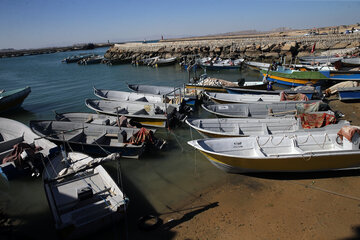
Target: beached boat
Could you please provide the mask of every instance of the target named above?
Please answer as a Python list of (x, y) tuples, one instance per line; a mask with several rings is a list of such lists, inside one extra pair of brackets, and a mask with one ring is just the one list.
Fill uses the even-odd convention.
[(180, 96), (187, 105), (196, 105), (198, 102), (197, 92), (193, 90), (189, 91), (181, 87), (158, 86), (154, 85), (132, 84), (128, 84), (128, 88), (133, 91), (140, 93), (144, 93), (151, 94), (169, 96)]
[(30, 93), (32, 88), (28, 87), (24, 87), (26, 88), (23, 88), (7, 91), (2, 90), (0, 93), (0, 112), (7, 112), (15, 109), (20, 107), (25, 99)]
[[(43, 161), (45, 162), (52, 159), (56, 156), (57, 146), (53, 143), (38, 136), (37, 134), (33, 133), (29, 127), (17, 121), (5, 118), (0, 118), (0, 173), (5, 179), (10, 180), (23, 175), (30, 175), (32, 174), (36, 176), (40, 174), (43, 167)], [(21, 157), (16, 154), (21, 152), (26, 149), (28, 153)], [(37, 149), (36, 147), (41, 147), (41, 149)]]
[(343, 57), (331, 56), (304, 56), (299, 58), (300, 62), (304, 64), (311, 64), (316, 63), (323, 64), (330, 63), (332, 64), (338, 61), (342, 61)]
[(199, 66), (210, 70), (214, 70), (231, 69), (240, 69), (242, 66), (242, 61), (243, 63), (244, 59), (239, 59), (233, 60), (229, 59), (223, 60), (206, 60), (202, 59), (198, 61)]
[(85, 102), (86, 106), (95, 111), (99, 113), (115, 116), (120, 116), (122, 115), (128, 118), (140, 123), (144, 126), (159, 127), (166, 127), (173, 126), (172, 122), (183, 121), (188, 113), (180, 114), (180, 118), (174, 118), (174, 112), (176, 112), (180, 109), (179, 105), (166, 104), (162, 103), (156, 103), (130, 102), (113, 101), (99, 100), (86, 99)]
[(339, 95), (339, 99), (342, 101), (359, 101), (360, 99), (360, 87), (349, 87), (347, 88), (340, 88), (337, 90)]
[(263, 103), (271, 103), (280, 102), (280, 95), (269, 95), (265, 94), (261, 95), (243, 94), (234, 94), (224, 93), (204, 92), (205, 96), (212, 101), (217, 104), (238, 103), (256, 103), (254, 102)]
[(310, 99), (321, 99), (323, 94), (322, 95), (321, 89), (319, 86), (317, 89), (311, 86), (301, 86), (293, 89), (275, 90), (262, 90), (250, 89), (238, 88), (226, 87), (227, 92), (231, 94), (243, 94), (264, 95), (264, 94), (271, 95), (280, 95), (281, 92), (284, 92), (289, 95), (294, 95), (298, 93), (301, 93), (305, 95)]
[[(217, 167), (227, 172), (235, 173), (256, 172), (308, 172), (358, 168), (360, 165), (360, 154), (359, 145), (360, 141), (358, 132), (348, 139), (344, 136), (343, 138), (338, 135), (336, 131), (331, 131), (327, 132), (321, 131), (314, 131), (310, 132), (297, 132), (289, 134), (280, 134), (268, 136), (253, 136), (241, 138), (221, 138), (197, 140), (189, 141), (188, 144), (200, 151), (209, 161)], [(345, 126), (339, 131), (341, 132), (351, 126)]]
[(350, 58), (343, 58), (341, 61), (343, 66), (350, 67), (355, 67), (360, 66), (360, 57), (354, 57)]
[(45, 168), (43, 178), (45, 191), (50, 209), (52, 213), (56, 228), (62, 238), (67, 239), (73, 239), (82, 238), (107, 226), (111, 226), (124, 217), (129, 200), (121, 190), (103, 167), (99, 164), (105, 161), (109, 161), (118, 160), (112, 155), (102, 159), (94, 159), (82, 153), (74, 152), (70, 152), (66, 155), (66, 159), (62, 158), (47, 164)]
[[(94, 86), (94, 94), (98, 97), (105, 100), (127, 101), (131, 102), (136, 101), (152, 103), (162, 103), (166, 102), (165, 97), (161, 95), (149, 94), (142, 93), (130, 92), (112, 90), (96, 89)], [(167, 99), (169, 100), (168, 103), (171, 99)]]
[(226, 87), (238, 88), (257, 89), (266, 89), (267, 84), (262, 81), (252, 82), (246, 82), (245, 80), (238, 82), (233, 82), (221, 79), (213, 78), (209, 77), (205, 74), (201, 75), (199, 80), (195, 81), (193, 78), (193, 83), (189, 83), (185, 85), (186, 89), (190, 89), (198, 91), (220, 92), (226, 92)]
[(110, 153), (120, 153), (122, 157), (131, 158), (138, 158), (143, 153), (145, 145), (144, 144), (134, 145), (129, 143), (129, 139), (141, 129), (130, 128), (100, 125), (85, 123), (79, 123), (62, 121), (42, 120), (30, 121), (30, 128), (37, 134), (59, 145), (64, 145), (71, 150), (76, 151), (83, 152), (93, 156), (104, 156)]
[(307, 113), (312, 112), (325, 111), (329, 110), (329, 106), (325, 103), (318, 101), (310, 100), (312, 101), (301, 102), (303, 103), (289, 101), (276, 103), (266, 104), (253, 103), (233, 104), (224, 104), (202, 105), (203, 109), (209, 112), (221, 117), (242, 118), (259, 118), (280, 117), (282, 116), (293, 115), (300, 112), (305, 112)]
[[(257, 119), (258, 118), (223, 118), (201, 119), (187, 119), (186, 122), (189, 126), (197, 131), (206, 138), (235, 137), (241, 137), (259, 135), (265, 135), (282, 134), (303, 131), (324, 131), (339, 130), (344, 125), (349, 125), (349, 121), (341, 120), (335, 123), (336, 119), (334, 113), (330, 111), (327, 112), (320, 112), (308, 114), (307, 113), (306, 118), (310, 118), (313, 120), (316, 116), (320, 120), (314, 128), (308, 129), (303, 127), (300, 115), (297, 119), (296, 117)], [(323, 126), (323, 125), (328, 124), (330, 125)], [(311, 115), (317, 115), (314, 117)], [(307, 125), (303, 125), (307, 128)]]

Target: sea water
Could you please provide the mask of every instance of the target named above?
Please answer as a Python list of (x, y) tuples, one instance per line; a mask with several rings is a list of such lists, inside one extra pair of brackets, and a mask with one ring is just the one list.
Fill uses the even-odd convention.
[[(155, 68), (146, 66), (120, 65), (109, 66), (104, 64), (84, 65), (62, 63), (61, 60), (69, 56), (86, 52), (104, 54), (107, 48), (100, 48), (90, 51), (62, 52), (57, 53), (0, 59), (0, 89), (10, 90), (30, 86), (32, 91), (19, 110), (0, 116), (20, 121), (26, 124), (31, 120), (54, 119), (54, 111), (61, 112), (92, 112), (84, 104), (85, 98), (96, 98), (93, 93), (93, 86), (102, 89), (129, 91), (126, 84), (148, 84), (168, 86), (181, 86), (188, 81), (189, 74), (178, 65)], [(185, 124), (181, 127), (170, 132), (164, 129), (159, 130), (155, 136), (167, 139), (167, 146), (161, 151), (146, 152), (138, 159), (123, 159), (118, 163), (106, 163), (104, 166), (114, 179), (122, 188), (130, 200), (128, 212), (129, 221), (128, 228), (136, 231), (135, 223), (138, 217), (148, 214), (160, 214), (174, 210), (185, 200), (197, 198), (199, 191), (215, 184), (219, 184), (231, 176), (216, 168), (199, 153), (185, 143), (192, 139), (200, 138), (199, 134), (192, 130)], [(51, 237), (55, 234), (55, 230), (41, 179), (28, 177), (8, 182), (0, 178), (0, 210), (15, 220), (17, 225), (17, 236), (26, 239), (39, 239)], [(207, 71), (208, 76), (234, 81), (244, 77), (248, 81), (256, 81), (261, 80), (260, 74), (252, 71), (225, 70), (221, 71)], [(199, 109), (194, 113), (194, 117), (210, 117), (210, 114)], [(104, 239), (112, 239), (114, 234), (107, 234)]]

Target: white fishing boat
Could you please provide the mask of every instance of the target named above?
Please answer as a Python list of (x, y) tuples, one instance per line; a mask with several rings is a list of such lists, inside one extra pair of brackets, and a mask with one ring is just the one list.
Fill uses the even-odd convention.
[(140, 129), (136, 128), (132, 128), (102, 125), (96, 124), (47, 120), (32, 120), (30, 123), (30, 127), (36, 134), (53, 142), (59, 145), (64, 145), (74, 151), (84, 152), (93, 156), (103, 156), (109, 153), (121, 153), (121, 156), (125, 158), (138, 158), (145, 151), (145, 144), (131, 144), (130, 140), (133, 135), (137, 133)]
[(111, 161), (116, 160), (116, 155), (111, 155), (105, 158), (98, 159), (94, 159), (82, 153), (73, 152), (69, 152), (65, 158), (58, 159), (47, 164), (44, 171), (43, 176), (45, 191), (50, 209), (54, 218), (55, 226), (63, 238), (68, 239), (73, 239), (85, 236), (95, 232), (104, 227), (116, 223), (120, 218), (124, 216), (129, 200), (120, 189), (103, 167), (99, 163), (106, 161)]
[[(132, 119), (140, 123), (144, 126), (159, 127), (168, 127), (173, 124), (169, 122), (171, 121), (168, 117), (173, 116), (173, 113), (180, 110), (179, 105), (166, 104), (162, 103), (130, 102), (114, 101), (98, 100), (86, 99), (85, 102), (86, 106), (95, 111), (99, 113), (114, 116), (124, 116), (130, 119)], [(180, 119), (172, 119), (181, 121), (184, 120), (189, 112), (183, 114), (179, 114)]]
[(260, 94), (256, 95), (252, 94), (236, 94), (224, 93), (204, 92), (205, 96), (212, 101), (217, 104), (238, 103), (273, 103), (280, 102), (280, 95)]
[[(43, 161), (45, 162), (52, 159), (56, 156), (57, 146), (53, 143), (32, 132), (30, 128), (22, 123), (11, 119), (4, 118), (0, 118), (0, 175), (4, 177), (5, 179), (10, 180), (25, 174), (38, 176), (41, 172), (43, 165)], [(18, 156), (17, 153), (23, 153), (23, 151), (27, 152), (26, 154)]]
[(278, 117), (290, 115), (294, 115), (297, 113), (304, 113), (324, 111), (330, 110), (328, 105), (322, 101), (318, 101), (310, 100), (312, 101), (301, 102), (289, 101), (274, 103), (248, 103), (228, 104), (224, 104), (202, 105), (203, 109), (209, 112), (221, 117), (240, 118), (261, 118)]
[(338, 131), (343, 125), (349, 125), (350, 123), (344, 120), (337, 121), (333, 112), (329, 111), (327, 112), (318, 112), (305, 115), (306, 118), (311, 118), (312, 120), (316, 117), (320, 119), (317, 124), (314, 124), (313, 128), (304, 128), (305, 127), (310, 127), (304, 123), (304, 127), (303, 126), (301, 116), (297, 117), (257, 119), (258, 118), (221, 118), (199, 119), (187, 119), (186, 122), (189, 126), (199, 132), (203, 137), (208, 138), (235, 137), (241, 137), (261, 135), (269, 135), (290, 133), (302, 131), (330, 131), (334, 130)]
[(113, 90), (98, 89), (94, 87), (93, 87), (95, 95), (100, 98), (106, 100), (126, 101), (133, 102), (135, 101), (153, 103), (161, 103), (168, 102), (171, 100), (166, 101), (166, 97), (162, 95), (148, 94), (143, 93), (129, 92)]
[[(280, 134), (268, 136), (254, 136), (239, 138), (218, 138), (197, 140), (189, 141), (188, 144), (198, 150), (214, 165), (224, 171), (234, 173), (259, 172), (304, 172), (323, 171), (345, 169), (351, 169), (360, 167), (359, 128), (351, 126), (344, 126), (338, 133), (335, 131), (326, 132), (322, 131), (304, 132), (296, 132), (288, 134)], [(350, 131), (355, 131), (354, 135), (343, 134)], [(349, 128), (354, 128), (357, 130), (345, 130)]]

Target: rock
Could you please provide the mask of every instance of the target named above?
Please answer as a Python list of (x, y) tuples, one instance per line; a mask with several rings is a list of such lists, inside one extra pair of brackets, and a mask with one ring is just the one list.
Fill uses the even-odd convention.
[(286, 43), (281, 47), (281, 51), (285, 52), (286, 51), (295, 51), (297, 47), (297, 42), (289, 42), (291, 43)]
[(345, 48), (349, 45), (351, 44), (348, 42), (339, 42), (330, 47), (330, 49), (341, 49)]

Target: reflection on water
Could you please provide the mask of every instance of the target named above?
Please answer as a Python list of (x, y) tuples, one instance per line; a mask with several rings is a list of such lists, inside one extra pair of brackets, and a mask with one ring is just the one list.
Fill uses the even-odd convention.
[[(159, 68), (153, 68), (144, 66), (120, 65), (115, 66), (93, 65), (64, 64), (60, 61), (67, 56), (79, 53), (79, 52), (49, 54), (16, 58), (0, 59), (0, 89), (14, 89), (30, 85), (32, 91), (24, 103), (22, 108), (15, 112), (3, 116), (26, 123), (33, 119), (54, 119), (53, 111), (64, 112), (89, 111), (84, 104), (85, 98), (95, 98), (92, 87), (129, 91), (125, 83), (179, 86), (188, 81), (188, 73), (178, 65)], [(157, 136), (164, 138), (168, 141), (167, 147), (162, 151), (145, 153), (139, 160), (123, 159), (118, 163), (106, 163), (104, 166), (116, 181), (118, 177), (118, 169), (121, 169), (125, 193), (130, 197), (129, 218), (129, 231), (136, 231), (136, 219), (144, 214), (168, 212), (184, 200), (198, 197), (197, 191), (226, 180), (227, 175), (213, 166), (199, 153), (194, 151), (186, 142), (201, 136), (185, 125), (171, 133), (163, 129), (158, 131)], [(41, 179), (25, 178), (9, 182), (0, 179), (0, 209), (13, 218), (18, 220), (21, 226), (16, 234), (23, 234), (24, 239), (36, 239), (45, 238), (54, 234), (54, 227), (44, 191)], [(262, 78), (258, 73), (251, 71), (244, 71), (230, 70), (228, 71), (207, 71), (208, 76), (234, 81), (244, 77), (248, 81), (255, 81)], [(210, 113), (205, 113), (200, 109), (193, 116), (198, 117), (209, 117)], [(111, 230), (109, 234), (101, 235), (104, 239), (113, 239), (114, 235)], [(107, 49), (96, 49), (95, 52), (103, 54)]]

